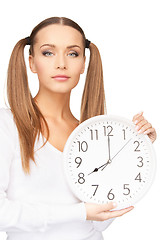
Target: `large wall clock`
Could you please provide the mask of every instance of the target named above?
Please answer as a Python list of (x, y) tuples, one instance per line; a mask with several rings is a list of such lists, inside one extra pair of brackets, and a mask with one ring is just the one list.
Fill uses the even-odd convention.
[(98, 204), (108, 203), (111, 201), (117, 202), (119, 209), (133, 205), (143, 197), (151, 186), (154, 178), (156, 167), (156, 160), (154, 150), (150, 139), (145, 134), (140, 134), (136, 131), (135, 126), (132, 122), (122, 117), (105, 115), (100, 115), (88, 119), (80, 124), (70, 135), (65, 145), (63, 153), (64, 172), (69, 185), (74, 194), (81, 200), (85, 202), (100, 203)]

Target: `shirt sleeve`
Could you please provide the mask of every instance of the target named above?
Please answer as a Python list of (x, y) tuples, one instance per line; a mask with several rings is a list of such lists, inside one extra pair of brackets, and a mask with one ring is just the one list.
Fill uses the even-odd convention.
[(14, 201), (7, 198), (7, 191), (10, 179), (10, 172), (12, 161), (14, 154), (14, 138), (13, 136), (10, 122), (8, 120), (8, 114), (4, 109), (0, 109), (0, 231), (10, 231), (15, 232), (23, 230), (28, 232), (35, 231), (39, 231), (43, 232), (47, 230), (52, 227), (56, 223), (61, 223), (73, 221), (86, 221), (86, 212), (85, 205), (83, 202), (70, 205), (59, 205), (35, 204), (31, 204), (26, 202), (18, 201)]

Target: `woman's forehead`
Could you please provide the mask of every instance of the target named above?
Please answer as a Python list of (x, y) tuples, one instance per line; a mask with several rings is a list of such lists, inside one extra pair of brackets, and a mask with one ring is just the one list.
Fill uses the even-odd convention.
[(44, 43), (55, 44), (60, 44), (58, 45), (64, 44), (68, 45), (69, 44), (77, 44), (82, 45), (82, 34), (77, 30), (72, 27), (58, 24), (52, 24), (50, 25), (45, 27), (39, 31), (36, 35), (36, 42), (40, 44)]

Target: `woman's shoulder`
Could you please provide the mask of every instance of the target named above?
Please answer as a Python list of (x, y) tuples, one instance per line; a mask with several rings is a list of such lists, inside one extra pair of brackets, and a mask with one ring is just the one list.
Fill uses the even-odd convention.
[(15, 125), (12, 112), (10, 108), (6, 108), (2, 107), (0, 109), (0, 127), (1, 131), (3, 128), (6, 132), (10, 133), (8, 132), (12, 133), (10, 132), (14, 131), (15, 127)]
[(3, 150), (3, 149), (8, 151), (8, 154), (12, 152), (12, 153), (15, 152), (16, 147), (17, 143), (17, 140), (15, 124), (13, 119), (13, 115), (10, 109), (8, 108), (1, 107), (0, 110), (0, 142), (1, 150), (0, 154), (2, 154)]
[(0, 109), (0, 121), (8, 121), (13, 120), (13, 115), (10, 108), (6, 108), (2, 107)]
[(7, 114), (13, 115), (12, 114), (11, 109), (9, 108), (0, 107), (0, 114), (4, 114), (2, 113)]

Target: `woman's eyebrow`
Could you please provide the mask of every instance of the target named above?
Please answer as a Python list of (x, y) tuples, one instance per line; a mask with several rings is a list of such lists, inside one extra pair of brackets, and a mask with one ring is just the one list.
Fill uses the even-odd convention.
[(71, 45), (66, 48), (70, 48), (77, 47), (81, 49), (82, 48), (78, 45)]
[(39, 48), (45, 47), (43, 46), (48, 46), (54, 48), (55, 48), (55, 45), (51, 44), (44, 44)]
[[(45, 47), (43, 46), (48, 46), (53, 48), (57, 47), (53, 44), (44, 44), (39, 48)], [(82, 48), (78, 45), (69, 45), (71, 46), (67, 46), (67, 49), (74, 48), (72, 47), (77, 47), (81, 49)]]

